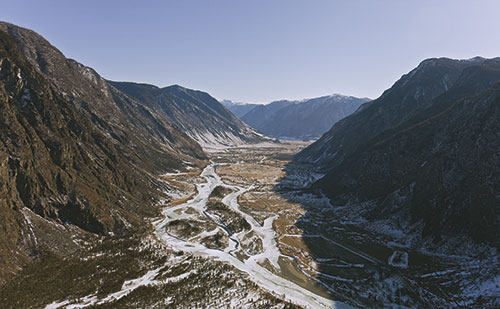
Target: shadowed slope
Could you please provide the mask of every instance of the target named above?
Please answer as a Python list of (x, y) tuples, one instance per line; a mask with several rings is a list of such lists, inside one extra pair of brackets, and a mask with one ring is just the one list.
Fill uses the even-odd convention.
[(110, 86), (92, 70), (66, 58), (46, 41), (34, 32), (5, 23), (0, 23), (0, 175), (0, 209), (3, 228), (0, 233), (1, 274), (16, 272), (19, 266), (36, 256), (41, 246), (66, 255), (77, 246), (72, 240), (75, 226), (92, 233), (122, 233), (144, 226), (143, 218), (157, 215), (153, 202), (164, 196), (162, 192), (168, 186), (154, 177), (158, 172), (184, 168), (184, 160), (202, 166), (206, 157), (198, 144), (176, 128), (169, 125), (151, 110)]
[(266, 139), (259, 135), (251, 128), (236, 117), (219, 102), (207, 93), (189, 89), (176, 85), (163, 88), (159, 88), (152, 85), (127, 82), (109, 82), (115, 87), (142, 102), (166, 119), (169, 123), (173, 123), (188, 135), (195, 139), (203, 146), (209, 146), (224, 145), (228, 146), (246, 143), (252, 143), (265, 141)]

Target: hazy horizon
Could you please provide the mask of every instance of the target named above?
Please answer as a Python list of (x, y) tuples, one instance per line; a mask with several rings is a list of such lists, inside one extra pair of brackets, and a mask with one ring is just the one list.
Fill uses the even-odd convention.
[(312, 2), (290, 1), (259, 1), (247, 2), (213, 1), (166, 2), (154, 1), (140, 4), (132, 1), (82, 2), (52, 1), (48, 4), (35, 1), (12, 2), (3, 5), (0, 19), (38, 32), (66, 55), (94, 69), (106, 79), (153, 84), (162, 87), (175, 84), (208, 92), (216, 98), (242, 102), (266, 103), (283, 99), (299, 100), (337, 93), (359, 97), (376, 98), (399, 78), (427, 58), (443, 57), (465, 59), (480, 56), (487, 58), (500, 56), (500, 41), (492, 39), (500, 27), (500, 20), (495, 16), (500, 8), (500, 3), (493, 1), (478, 1), (471, 3), (464, 1), (421, 1), (414, 3), (388, 1), (316, 1)]

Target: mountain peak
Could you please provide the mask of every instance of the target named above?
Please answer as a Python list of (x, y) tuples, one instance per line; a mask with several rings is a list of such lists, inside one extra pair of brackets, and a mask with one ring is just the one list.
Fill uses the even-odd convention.
[(178, 84), (172, 84), (174, 85), (167, 86), (162, 88), (162, 89), (167, 90), (174, 91), (178, 91), (185, 92), (189, 90), (190, 91), (198, 91), (200, 90), (189, 89)]
[(173, 84), (171, 85), (163, 88), (178, 89), (186, 89), (186, 88), (178, 84)]
[(315, 98), (293, 101), (287, 100), (275, 101), (265, 105), (261, 105), (256, 107), (241, 117), (243, 121), (269, 136), (285, 139), (300, 140), (306, 140), (315, 139), (319, 137), (331, 127), (336, 122), (352, 113), (363, 103), (367, 100), (339, 94), (333, 94)]
[(493, 63), (500, 62), (500, 57), (490, 58), (486, 58), (479, 56), (474, 57), (465, 59), (456, 59), (444, 57), (434, 58), (429, 58), (422, 61), (420, 63), (414, 70), (419, 70), (419, 69), (432, 67), (438, 65), (481, 65), (485, 64), (487, 65)]

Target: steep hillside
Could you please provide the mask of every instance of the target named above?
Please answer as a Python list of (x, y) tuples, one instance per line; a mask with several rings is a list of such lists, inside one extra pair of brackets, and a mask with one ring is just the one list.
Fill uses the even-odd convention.
[(296, 159), (303, 162), (314, 162), (318, 166), (327, 170), (336, 166), (349, 156), (360, 146), (387, 129), (393, 128), (412, 117), (420, 110), (430, 106), (435, 98), (449, 89), (457, 80), (464, 69), (482, 62), (482, 58), (469, 61), (458, 61), (450, 59), (442, 58), (440, 59), (429, 59), (424, 61), (416, 68), (404, 76), (378, 98), (364, 105), (355, 113), (339, 122), (334, 126), (316, 142), (299, 154)]
[(157, 172), (184, 168), (184, 160), (202, 166), (206, 157), (198, 144), (176, 128), (169, 125), (152, 111), (110, 86), (92, 70), (66, 58), (46, 41), (32, 31), (0, 22), (0, 142), (0, 217), (2, 228), (0, 232), (0, 276), (3, 280), (25, 263), (36, 256), (39, 249), (68, 253), (79, 246), (71, 239), (78, 233), (121, 234), (144, 225), (143, 218), (158, 214), (152, 202), (165, 197), (162, 191), (168, 189), (168, 185), (154, 177)]
[[(63, 97), (82, 113), (91, 119), (97, 130), (111, 137), (115, 143), (120, 144), (127, 157), (142, 168), (152, 171), (164, 170), (170, 168), (180, 168), (184, 156), (184, 160), (194, 157), (200, 159), (205, 159), (204, 151), (184, 133), (173, 127), (152, 110), (112, 87), (92, 69), (66, 57), (42, 37), (35, 32), (6, 23), (0, 22), (0, 29), (8, 33), (16, 42), (23, 56), (33, 67), (53, 84)], [(177, 154), (168, 156), (159, 155), (167, 151)]]
[(219, 102), (207, 93), (189, 89), (177, 85), (161, 88), (152, 85), (127, 82), (109, 82), (116, 88), (140, 101), (159, 114), (170, 123), (174, 124), (204, 147), (230, 146), (239, 144), (260, 142), (266, 140), (251, 128), (236, 117)]
[[(500, 247), (500, 167), (499, 163), (500, 144), (500, 59), (475, 58), (467, 61), (444, 59), (430, 59), (423, 62), (415, 70), (404, 76), (379, 98), (336, 125), (318, 141), (302, 152), (297, 159), (311, 163), (327, 171), (327, 175), (315, 184), (332, 199), (334, 204), (349, 205), (341, 211), (346, 218), (368, 220), (364, 223), (374, 229), (397, 230), (402, 231), (401, 237), (407, 240), (429, 239), (444, 244), (463, 244), (454, 240), (470, 239)], [(447, 250), (439, 247), (435, 250)]]

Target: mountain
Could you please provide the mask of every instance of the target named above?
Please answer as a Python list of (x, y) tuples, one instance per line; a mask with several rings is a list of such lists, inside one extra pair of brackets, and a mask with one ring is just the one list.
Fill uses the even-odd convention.
[(276, 101), (266, 105), (259, 105), (241, 117), (243, 121), (268, 136), (286, 139), (305, 140), (316, 139), (331, 128), (334, 123), (354, 112), (362, 104), (370, 100), (365, 98), (358, 98), (336, 94), (300, 101), (292, 101), (286, 100)]
[(19, 266), (36, 257), (41, 249), (68, 254), (78, 246), (73, 237), (79, 233), (113, 234), (118, 235), (141, 228), (145, 223), (142, 218), (156, 216), (159, 210), (154, 207), (154, 201), (166, 197), (163, 192), (169, 186), (155, 177), (160, 172), (185, 168), (185, 160), (193, 165), (204, 166), (207, 158), (199, 145), (176, 127), (169, 124), (157, 113), (111, 86), (93, 70), (69, 59), (39, 35), (32, 31), (1, 22), (0, 27), (0, 158), (0, 225), (0, 279), (19, 270)]
[(322, 190), (337, 205), (347, 205), (341, 212), (348, 219), (366, 221), (367, 226), (377, 229), (391, 229), (403, 231), (399, 235), (407, 240), (429, 240), (442, 244), (434, 249), (441, 250), (454, 241), (459, 249), (467, 239), (499, 247), (500, 231), (500, 163), (500, 58), (486, 59), (477, 57), (469, 60), (455, 60), (443, 58), (426, 60), (399, 80), (379, 98), (364, 105), (355, 113), (339, 122), (319, 140), (298, 154), (294, 161), (311, 164), (327, 174), (313, 185)]
[(260, 105), (254, 108), (250, 111), (241, 117), (242, 120), (249, 125), (254, 128), (259, 129), (273, 114), (285, 107), (298, 103), (298, 101), (281, 100), (279, 101), (275, 101), (265, 105)]
[[(165, 166), (172, 166), (172, 158), (157, 155), (167, 150), (181, 153), (185, 150), (186, 154), (202, 159), (206, 158), (202, 150), (187, 136), (166, 121), (157, 113), (113, 87), (93, 70), (71, 59), (67, 59), (63, 54), (35, 32), (6, 23), (0, 23), (0, 29), (8, 33), (16, 42), (24, 58), (55, 87), (57, 91), (81, 113), (88, 117), (100, 132), (111, 137), (115, 143), (120, 143), (124, 148), (123, 150), (127, 157), (142, 168), (154, 171)], [(181, 166), (182, 158), (175, 160), (177, 165)]]
[(442, 58), (444, 59), (429, 59), (424, 61), (416, 68), (397, 81), (391, 88), (387, 90), (377, 99), (365, 104), (355, 113), (339, 122), (317, 141), (298, 155), (296, 160), (307, 162), (316, 162), (319, 168), (329, 169), (343, 162), (343, 160), (355, 151), (358, 146), (362, 145), (377, 135), (386, 130), (397, 126), (414, 115), (420, 110), (430, 106), (435, 98), (448, 90), (458, 79), (463, 69), (474, 64), (474, 61), (458, 61)]
[(241, 119), (242, 115), (243, 116), (250, 111), (261, 104), (248, 103), (234, 102), (230, 100), (223, 100), (219, 102), (223, 105), (236, 116)]
[(362, 99), (349, 96), (335, 95), (331, 95), (303, 101), (299, 103), (288, 105), (271, 114), (256, 128), (261, 132), (269, 136), (287, 139), (294, 139), (305, 140), (316, 139), (326, 132), (339, 120), (351, 114), (358, 109), (360, 105), (368, 101), (368, 99)]
[(189, 89), (177, 85), (161, 88), (152, 85), (127, 82), (110, 82), (115, 88), (138, 100), (159, 114), (170, 123), (174, 124), (191, 137), (203, 146), (208, 147), (228, 146), (265, 141), (263, 137), (235, 116), (218, 101), (207, 93)]

